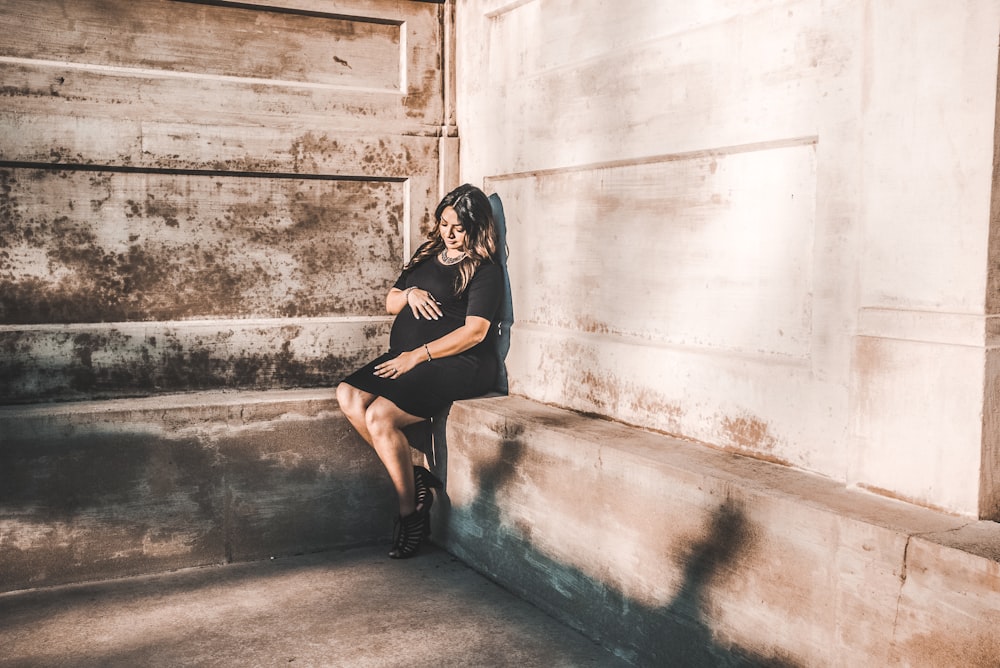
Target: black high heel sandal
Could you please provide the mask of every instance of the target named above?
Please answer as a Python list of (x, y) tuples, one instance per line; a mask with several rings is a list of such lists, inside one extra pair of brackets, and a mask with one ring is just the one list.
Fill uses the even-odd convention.
[(422, 542), (430, 533), (429, 516), (427, 512), (430, 508), (422, 508), (406, 516), (397, 518), (394, 530), (394, 545), (388, 556), (394, 559), (403, 559), (413, 557), (417, 552)]
[(424, 508), (429, 513), (434, 500), (432, 489), (443, 489), (443, 482), (423, 466), (414, 466), (415, 497), (416, 505), (418, 509)]

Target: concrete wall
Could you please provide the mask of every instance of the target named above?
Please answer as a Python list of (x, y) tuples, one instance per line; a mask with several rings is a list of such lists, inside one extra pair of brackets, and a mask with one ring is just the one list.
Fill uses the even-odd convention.
[(0, 591), (147, 573), (184, 567), (259, 559), (389, 540), (395, 509), (391, 484), (374, 452), (350, 428), (329, 391), (282, 390), (266, 392), (205, 392), (146, 398), (0, 408)]
[(1000, 518), (1000, 467), (993, 331), (996, 296), (989, 260), (1000, 4), (986, 0), (956, 2), (855, 2), (844, 0), (717, 0), (696, 3), (461, 0), (457, 5), (457, 90), (462, 179), (483, 184), (503, 199), (507, 220), (515, 321), (508, 365), (511, 392), (552, 404), (598, 414), (790, 465), (910, 501), (970, 516)]
[(383, 0), (279, 0), (221, 3), (156, 0), (8, 0), (0, 4), (2, 102), (0, 106), (0, 403), (99, 398), (218, 388), (258, 389), (329, 385), (384, 346), (388, 330), (382, 299), (439, 198), (443, 170), (454, 166), (458, 150), (441, 57), (444, 16), (441, 5)]

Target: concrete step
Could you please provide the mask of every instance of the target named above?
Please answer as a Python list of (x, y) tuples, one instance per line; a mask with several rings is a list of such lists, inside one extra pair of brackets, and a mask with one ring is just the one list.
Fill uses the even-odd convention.
[(846, 487), (841, 483), (785, 467), (511, 397), (456, 402), (435, 448), (438, 473), (446, 478), (447, 499), (437, 515), (435, 533), (449, 551), (498, 582), (640, 666), (991, 666), (1000, 666), (1000, 525), (938, 513)]
[(202, 392), (155, 397), (0, 408), (0, 591), (139, 574), (200, 565), (243, 561), (361, 545), (389, 539), (395, 512), (394, 495), (387, 475), (372, 451), (353, 431), (338, 409), (332, 390), (286, 390), (266, 392)]
[(0, 666), (149, 667), (314, 666), (318, 667), (467, 666), (613, 667), (626, 665), (590, 641), (470, 570), (444, 551), (430, 547), (411, 560), (388, 560), (385, 547), (368, 548), (217, 567), (202, 567), (165, 574), (49, 588), (0, 595), (0, 626), (3, 630)]

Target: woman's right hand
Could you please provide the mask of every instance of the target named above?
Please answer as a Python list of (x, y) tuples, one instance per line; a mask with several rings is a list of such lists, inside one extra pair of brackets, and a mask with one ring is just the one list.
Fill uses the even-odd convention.
[(436, 320), (440, 318), (443, 313), (438, 302), (430, 292), (417, 287), (407, 289), (406, 294), (406, 301), (416, 319), (424, 318), (431, 320)]

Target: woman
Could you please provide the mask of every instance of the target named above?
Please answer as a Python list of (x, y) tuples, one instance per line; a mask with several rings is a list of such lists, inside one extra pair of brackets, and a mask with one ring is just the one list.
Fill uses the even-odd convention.
[(386, 311), (396, 316), (390, 334), (389, 351), (347, 377), (337, 388), (338, 404), (354, 428), (374, 449), (390, 475), (399, 499), (399, 516), (390, 558), (412, 557), (429, 531), (429, 513), (433, 500), (432, 488), (441, 488), (441, 482), (426, 469), (412, 466), (409, 444), (401, 429), (432, 417), (454, 400), (482, 395), (492, 388), (498, 370), (492, 322), (502, 294), (503, 282), (501, 267), (494, 261), (497, 242), (490, 202), (482, 191), (466, 183), (447, 194), (434, 211), (437, 224), (403, 270), (386, 297)]

